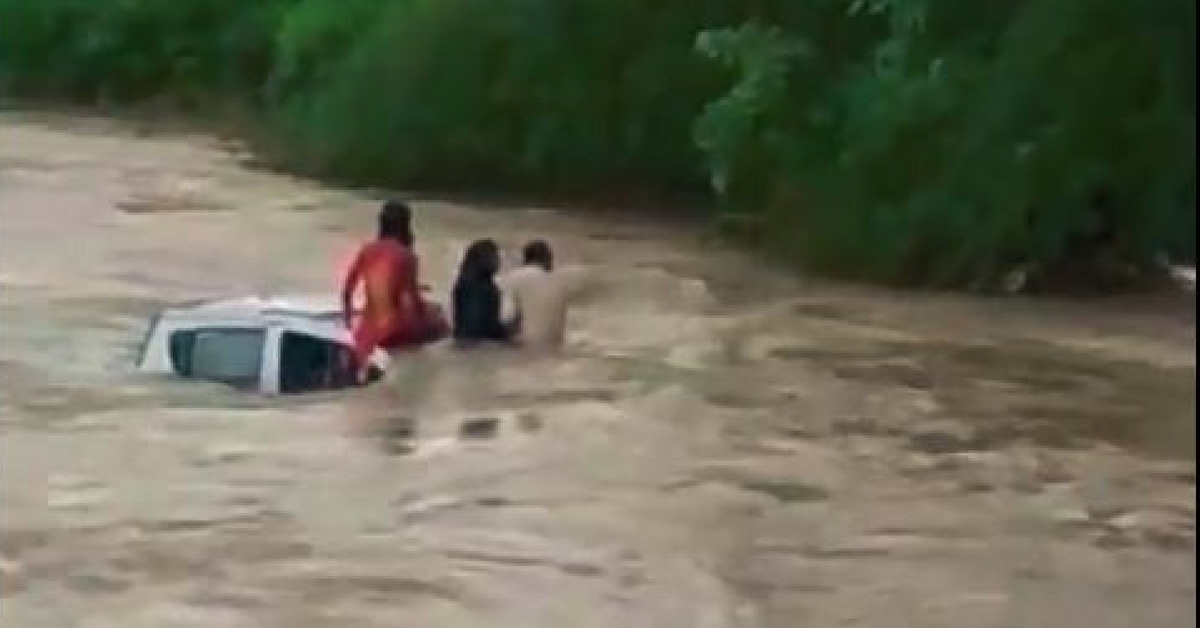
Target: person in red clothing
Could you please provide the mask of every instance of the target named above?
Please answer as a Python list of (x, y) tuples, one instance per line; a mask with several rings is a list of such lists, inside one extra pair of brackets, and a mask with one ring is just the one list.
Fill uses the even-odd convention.
[[(411, 211), (406, 204), (396, 201), (387, 201), (378, 215), (378, 237), (362, 246), (348, 270), (342, 286), (343, 317), (352, 334), (356, 364), (361, 380), (368, 374), (370, 354), (378, 347), (390, 350), (413, 347), (441, 339), (447, 332), (445, 318), (436, 304), (427, 303), (420, 294), (417, 258), (412, 248)], [(364, 289), (365, 303), (357, 322), (353, 319), (355, 293), (361, 283)]]

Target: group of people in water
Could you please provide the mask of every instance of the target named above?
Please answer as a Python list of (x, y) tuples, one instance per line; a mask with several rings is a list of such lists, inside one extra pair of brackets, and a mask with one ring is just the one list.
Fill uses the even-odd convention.
[[(362, 245), (346, 273), (341, 290), (344, 322), (352, 332), (354, 353), (358, 368), (364, 377), (372, 353), (378, 348), (392, 351), (425, 345), (452, 336), (458, 347), (470, 347), (485, 343), (548, 347), (562, 344), (568, 303), (565, 287), (555, 278), (551, 246), (541, 240), (524, 245), (522, 266), (501, 276), (501, 253), (496, 241), (489, 239), (476, 240), (466, 248), (451, 295), (450, 321), (437, 303), (425, 298), (415, 251), (411, 208), (400, 201), (386, 201), (379, 213), (377, 238)], [(361, 285), (365, 301), (358, 317), (353, 303)]]

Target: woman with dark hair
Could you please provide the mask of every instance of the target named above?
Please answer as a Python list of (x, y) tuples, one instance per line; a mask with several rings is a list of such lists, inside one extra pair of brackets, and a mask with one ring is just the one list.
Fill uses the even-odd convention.
[[(436, 305), (426, 303), (420, 293), (417, 258), (413, 250), (412, 215), (408, 205), (398, 201), (387, 201), (379, 212), (377, 238), (361, 247), (346, 275), (342, 290), (343, 315), (346, 326), (352, 330), (356, 362), (361, 374), (366, 372), (371, 354), (378, 346), (389, 350), (422, 345), (444, 337), (446, 324)], [(353, 297), (360, 283), (364, 286), (365, 304), (356, 327), (353, 318)]]
[(466, 250), (453, 291), (453, 333), (457, 344), (469, 346), (482, 341), (507, 342), (511, 337), (511, 331), (500, 321), (501, 293), (494, 280), (501, 264), (498, 246), (492, 239), (474, 241)]

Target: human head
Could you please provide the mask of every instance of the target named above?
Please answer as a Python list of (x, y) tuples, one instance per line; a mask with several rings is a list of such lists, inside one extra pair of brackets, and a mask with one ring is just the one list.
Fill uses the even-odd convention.
[(526, 244), (523, 249), (523, 263), (526, 265), (533, 265), (538, 266), (547, 271), (553, 270), (553, 258), (551, 248), (545, 241), (539, 240), (535, 240)]
[(493, 277), (499, 270), (500, 258), (498, 245), (492, 239), (481, 239), (473, 242), (467, 249), (464, 255), (460, 269), (460, 276), (464, 278), (479, 279)]
[(378, 215), (378, 235), (379, 239), (392, 238), (407, 246), (411, 246), (413, 242), (412, 225), (412, 212), (408, 205), (402, 201), (390, 200), (384, 203)]

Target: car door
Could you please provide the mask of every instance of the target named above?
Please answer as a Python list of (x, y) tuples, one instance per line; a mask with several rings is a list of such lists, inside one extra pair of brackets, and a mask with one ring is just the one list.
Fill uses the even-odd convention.
[(292, 329), (280, 329), (277, 354), (278, 360), (276, 384), (280, 394), (297, 394), (309, 392), (339, 390), (357, 385), (353, 352), (350, 347), (340, 342)]

